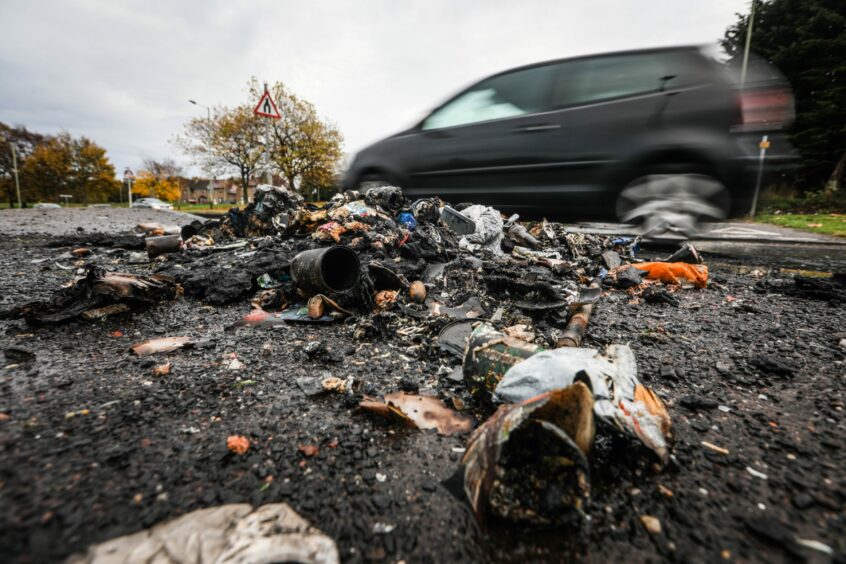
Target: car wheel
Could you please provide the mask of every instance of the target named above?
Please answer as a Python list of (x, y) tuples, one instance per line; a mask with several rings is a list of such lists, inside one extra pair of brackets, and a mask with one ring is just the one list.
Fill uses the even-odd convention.
[(620, 221), (637, 225), (645, 237), (671, 236), (689, 238), (702, 232), (702, 222), (724, 220), (728, 214), (730, 199), (728, 190), (719, 180), (707, 174), (695, 173), (655, 173), (637, 177), (625, 186), (617, 198), (616, 212)]

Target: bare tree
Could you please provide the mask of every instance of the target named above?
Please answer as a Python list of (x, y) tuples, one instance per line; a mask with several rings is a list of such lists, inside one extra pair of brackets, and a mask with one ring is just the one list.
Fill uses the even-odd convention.
[(243, 202), (248, 202), (248, 188), (250, 180), (262, 164), (265, 152), (264, 125), (259, 117), (253, 114), (251, 105), (244, 104), (231, 108), (216, 108), (210, 121), (206, 118), (194, 118), (186, 124), (183, 134), (177, 138), (177, 142), (187, 154), (192, 155), (197, 163), (210, 164), (212, 169), (237, 171), (241, 181)]

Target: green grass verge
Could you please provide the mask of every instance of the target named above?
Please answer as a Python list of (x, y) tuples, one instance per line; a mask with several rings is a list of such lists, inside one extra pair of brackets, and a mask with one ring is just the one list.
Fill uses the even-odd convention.
[(763, 223), (767, 223), (801, 230), (816, 233), (841, 237), (846, 237), (846, 214), (831, 213), (829, 214), (803, 214), (782, 213), (778, 214), (764, 214), (756, 215), (755, 221)]

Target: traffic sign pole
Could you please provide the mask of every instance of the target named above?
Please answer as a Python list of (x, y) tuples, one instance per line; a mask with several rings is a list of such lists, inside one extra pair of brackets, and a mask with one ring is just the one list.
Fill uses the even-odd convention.
[(132, 181), (134, 177), (133, 173), (129, 167), (126, 167), (124, 174), (124, 178), (127, 182), (128, 188), (128, 202), (129, 208), (133, 208), (132, 191)]
[[(264, 83), (264, 91), (258, 103), (254, 109), (254, 114), (260, 116), (267, 118), (266, 127), (266, 135), (267, 151), (269, 151), (271, 140), (271, 119), (281, 119), (281, 115), (269, 91), (267, 83)], [(272, 173), (269, 165), (266, 174), (266, 180), (267, 184), (272, 184)]]
[(756, 181), (750, 214), (750, 218), (755, 218), (757, 203), (759, 195), (762, 179), (763, 168), (766, 150), (770, 147), (770, 143), (768, 140), (768, 135), (764, 135), (759, 144), (759, 161)]
[[(266, 134), (267, 150), (269, 154), (271, 140), (271, 118), (266, 118)], [(272, 172), (268, 161), (268, 167), (266, 171), (266, 183), (272, 185)]]
[(15, 178), (16, 193), (17, 197), (18, 204), (18, 208), (22, 210), (22, 202), (20, 188), (18, 170), (17, 166), (16, 151), (16, 147), (14, 143), (10, 143), (12, 157), (13, 163), (13, 170)]

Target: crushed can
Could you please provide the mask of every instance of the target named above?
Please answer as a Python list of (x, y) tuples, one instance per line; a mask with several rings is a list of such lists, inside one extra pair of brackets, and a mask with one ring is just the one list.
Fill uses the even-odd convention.
[(470, 392), (478, 398), (490, 400), (497, 385), (511, 367), (539, 352), (546, 348), (507, 335), (496, 330), (491, 324), (481, 323), (471, 333), (465, 350), (463, 362), (463, 373), (465, 382)]
[(476, 231), (476, 223), (470, 218), (449, 206), (444, 206), (441, 211), (441, 218), (449, 227), (455, 233), (460, 236), (472, 234)]

